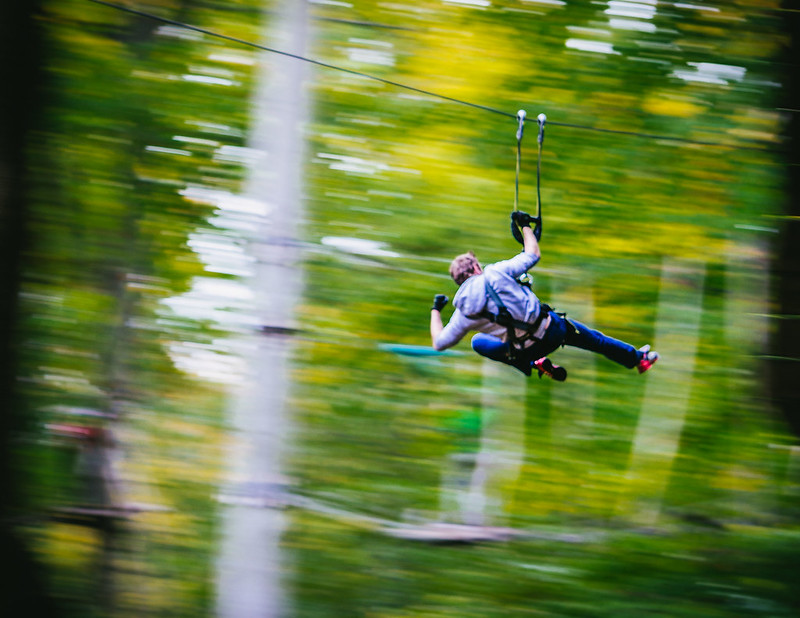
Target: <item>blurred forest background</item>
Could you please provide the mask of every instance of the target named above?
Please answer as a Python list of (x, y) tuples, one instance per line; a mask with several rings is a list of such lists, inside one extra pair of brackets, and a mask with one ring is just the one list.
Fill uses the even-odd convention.
[[(272, 194), (247, 193), (261, 155), (254, 128), (284, 90), (264, 88), (262, 67), (274, 54), (87, 0), (4, 2), (0, 213), (2, 436), (3, 601), (12, 616), (235, 616), (223, 606), (225, 560), (257, 551), (266, 519), (282, 517), (280, 541), (263, 559), (286, 616), (794, 616), (799, 612), (800, 456), (797, 390), (798, 345), (797, 128), (797, 9), (774, 0), (680, 2), (560, 0), (312, 0), (144, 0), (124, 6), (277, 49), (300, 28), (307, 58), (489, 108), (475, 107), (287, 57), (307, 73), (293, 85), (307, 104), (294, 107), (301, 188), (290, 213)], [(530, 116), (523, 146), (520, 208), (535, 211), (536, 114), (549, 118), (542, 156), (543, 258), (532, 274), (539, 297), (572, 316), (638, 346), (650, 342), (663, 358), (643, 377), (576, 350), (558, 351), (555, 359), (571, 372), (566, 384), (542, 381), (481, 362), (465, 342), (448, 354), (424, 355), (432, 295), (456, 291), (446, 272), (451, 257), (471, 248), (485, 264), (518, 252), (506, 224), (513, 205), (517, 109)], [(264, 478), (238, 477), (235, 409), (253, 407), (287, 451)], [(280, 280), (266, 287), (258, 273), (262, 244), (291, 259), (301, 290), (286, 322), (266, 322), (263, 309), (284, 302)], [(502, 530), (503, 542), (427, 543), (405, 537), (477, 521), (488, 530)], [(288, 428), (249, 386), (280, 379)], [(268, 232), (291, 213), (290, 237)], [(256, 599), (246, 615), (275, 615)], [(234, 545), (225, 521), (244, 521)], [(275, 107), (271, 132), (287, 113)], [(285, 23), (287, 6), (303, 9)]]

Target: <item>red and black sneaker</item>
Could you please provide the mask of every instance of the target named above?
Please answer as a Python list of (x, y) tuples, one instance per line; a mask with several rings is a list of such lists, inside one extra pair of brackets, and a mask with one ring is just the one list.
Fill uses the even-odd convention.
[(546, 375), (554, 380), (562, 382), (566, 380), (567, 376), (567, 372), (565, 368), (553, 364), (548, 357), (544, 357), (537, 360), (532, 363), (537, 370), (540, 379), (542, 375)]
[(637, 366), (637, 371), (641, 374), (650, 369), (657, 361), (659, 357), (658, 353), (650, 350), (650, 344), (641, 347), (639, 350), (642, 354), (641, 358)]

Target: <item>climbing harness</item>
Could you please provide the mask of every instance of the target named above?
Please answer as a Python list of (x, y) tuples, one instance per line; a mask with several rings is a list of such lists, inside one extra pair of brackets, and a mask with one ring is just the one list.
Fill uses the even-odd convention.
[[(492, 298), (498, 309), (497, 315), (485, 308), (479, 313), (467, 316), (471, 319), (481, 318), (486, 319), (507, 329), (508, 356), (511, 361), (515, 360), (519, 352), (525, 348), (528, 341), (539, 342), (541, 338), (534, 336), (545, 317), (549, 314), (551, 309), (546, 303), (540, 303), (538, 315), (533, 322), (527, 322), (514, 318), (511, 313), (502, 301), (498, 293), (484, 276), (485, 287), (487, 298)], [(524, 331), (524, 335), (519, 337), (516, 330)]]
[[(513, 236), (520, 244), (524, 244), (522, 233), (514, 221), (514, 213), (519, 212), (519, 182), (521, 163), (521, 148), (524, 131), (524, 126), (526, 115), (525, 110), (519, 110), (517, 114), (518, 126), (516, 135), (517, 143), (516, 164), (515, 185), (514, 208), (512, 212), (511, 225), (511, 231)], [(538, 231), (537, 240), (540, 236), (542, 227), (541, 187), (541, 170), (542, 148), (545, 130), (546, 116), (544, 113), (540, 113), (537, 118), (539, 129), (537, 139), (538, 150), (536, 178), (537, 184), (537, 210), (535, 219)]]

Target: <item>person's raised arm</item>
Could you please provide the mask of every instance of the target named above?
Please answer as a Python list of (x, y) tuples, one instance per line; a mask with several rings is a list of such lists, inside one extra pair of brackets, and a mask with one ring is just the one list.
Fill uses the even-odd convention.
[(533, 230), (531, 229), (530, 225), (524, 225), (521, 230), (523, 237), (523, 251), (533, 255), (537, 258), (541, 257), (539, 245)]
[[(523, 249), (524, 252), (535, 256), (538, 260), (540, 257), (540, 251), (538, 241), (541, 234), (541, 217), (534, 217), (523, 211), (514, 211), (511, 216), (514, 223), (521, 229)], [(518, 235), (512, 225), (512, 232), (514, 232), (515, 238), (519, 240)], [(530, 227), (535, 224), (535, 228)]]

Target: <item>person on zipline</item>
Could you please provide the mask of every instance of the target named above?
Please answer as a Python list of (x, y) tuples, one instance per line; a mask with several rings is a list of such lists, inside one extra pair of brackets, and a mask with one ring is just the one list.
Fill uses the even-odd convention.
[(479, 331), (472, 338), (472, 347), (480, 355), (515, 367), (529, 377), (535, 368), (540, 378), (544, 374), (558, 381), (566, 380), (567, 370), (552, 363), (547, 356), (564, 345), (585, 349), (602, 355), (627, 368), (637, 368), (640, 374), (646, 371), (658, 360), (658, 354), (646, 344), (637, 350), (630, 344), (614, 339), (575, 320), (568, 320), (540, 301), (528, 286), (517, 280), (540, 260), (539, 240), (541, 233), (541, 219), (516, 210), (511, 219), (521, 230), (523, 251), (512, 258), (482, 267), (471, 251), (456, 257), (450, 265), (450, 275), (459, 287), (453, 301), (455, 310), (447, 325), (443, 326), (441, 311), (450, 300), (445, 294), (437, 294), (434, 298), (430, 319), (430, 331), (433, 348), (439, 351), (455, 346), (469, 331)]

